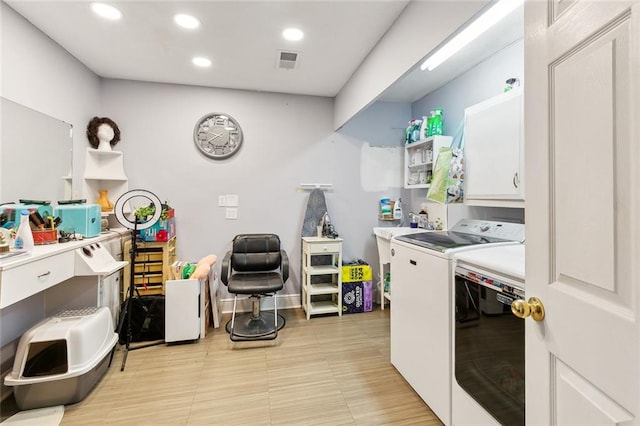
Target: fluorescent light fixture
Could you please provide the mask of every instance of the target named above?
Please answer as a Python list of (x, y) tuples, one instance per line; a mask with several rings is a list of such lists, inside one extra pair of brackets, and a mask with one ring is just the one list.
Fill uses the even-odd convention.
[(184, 28), (189, 29), (197, 29), (200, 25), (200, 21), (196, 18), (190, 15), (184, 14), (175, 14), (174, 17), (174, 22), (178, 25)]
[(289, 41), (297, 41), (301, 40), (304, 36), (304, 34), (300, 29), (294, 28), (288, 28), (282, 31), (282, 37)]
[(91, 7), (94, 12), (100, 16), (112, 20), (117, 20), (122, 18), (122, 12), (116, 8), (110, 5), (103, 3), (93, 2), (95, 3), (91, 3)]
[(212, 65), (212, 61), (210, 59), (203, 57), (195, 57), (191, 60), (193, 64), (199, 67), (209, 67)]
[(449, 41), (423, 62), (420, 68), (424, 71), (426, 68), (430, 71), (434, 69), (465, 46), (522, 4), (524, 0), (500, 0), (494, 5)]

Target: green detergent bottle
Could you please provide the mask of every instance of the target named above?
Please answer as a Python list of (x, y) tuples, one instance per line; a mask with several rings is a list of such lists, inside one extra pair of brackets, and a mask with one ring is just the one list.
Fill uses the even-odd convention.
[(435, 110), (434, 108), (433, 127), (433, 135), (442, 135), (444, 134), (443, 111), (441, 108), (436, 108)]

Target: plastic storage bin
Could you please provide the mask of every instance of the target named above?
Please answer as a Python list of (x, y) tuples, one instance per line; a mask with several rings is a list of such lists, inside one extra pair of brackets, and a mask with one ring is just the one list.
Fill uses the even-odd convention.
[(73, 204), (69, 205), (58, 205), (55, 210), (55, 213), (62, 221), (59, 228), (67, 232), (73, 231), (74, 232), (88, 238), (98, 236), (101, 231), (101, 207), (96, 204)]
[(368, 312), (372, 311), (373, 297), (373, 285), (372, 281), (359, 282), (343, 283), (342, 294), (343, 299), (342, 302), (342, 309), (344, 314), (355, 313)]
[(103, 307), (64, 311), (41, 322), (24, 333), (19, 342), (12, 371), (5, 378), (4, 385), (12, 387), (17, 405), (22, 410), (40, 408), (49, 406), (75, 403), (83, 399), (105, 373), (110, 359), (110, 355), (118, 339), (109, 309)]

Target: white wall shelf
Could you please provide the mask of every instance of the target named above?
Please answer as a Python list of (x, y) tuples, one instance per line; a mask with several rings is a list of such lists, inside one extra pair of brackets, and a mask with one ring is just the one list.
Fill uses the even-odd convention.
[(430, 188), (428, 182), (432, 174), (436, 159), (440, 148), (451, 145), (452, 136), (437, 135), (408, 144), (405, 144), (404, 157), (404, 186), (406, 189), (425, 188)]
[[(89, 203), (95, 203), (98, 197), (98, 190), (108, 190), (107, 196), (110, 201), (115, 204), (116, 200), (123, 194), (128, 191), (128, 179), (124, 170), (123, 153), (120, 151), (107, 151), (87, 148), (86, 152), (85, 167), (83, 177), (83, 198), (87, 199)], [(109, 227), (117, 226), (115, 221), (110, 220)]]

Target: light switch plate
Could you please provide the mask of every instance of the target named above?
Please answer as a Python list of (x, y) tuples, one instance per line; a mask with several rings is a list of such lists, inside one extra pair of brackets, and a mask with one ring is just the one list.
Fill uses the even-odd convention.
[(221, 206), (226, 206), (226, 196), (224, 195), (219, 195), (218, 202), (218, 206), (223, 207)]
[(239, 209), (232, 207), (227, 207), (226, 210), (226, 219), (237, 219), (237, 210)]
[(238, 195), (226, 195), (226, 206), (237, 207), (238, 205)]

